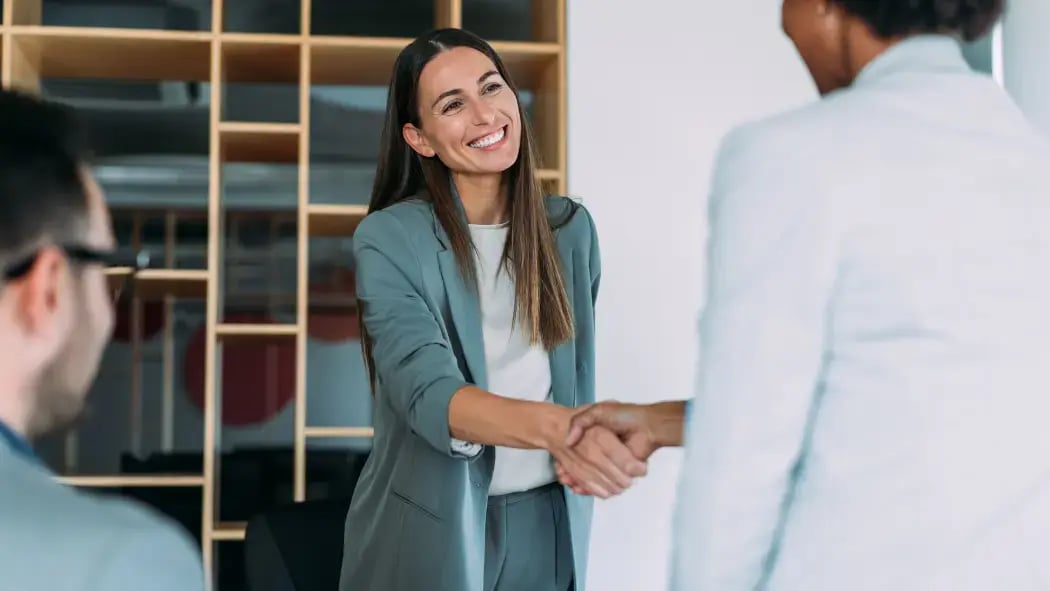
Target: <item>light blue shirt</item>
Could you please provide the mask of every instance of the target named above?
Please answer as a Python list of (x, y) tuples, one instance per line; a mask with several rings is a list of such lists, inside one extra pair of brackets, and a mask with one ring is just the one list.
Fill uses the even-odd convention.
[(152, 510), (114, 497), (85, 493), (59, 483), (51, 472), (42, 464), (24, 439), (0, 424), (0, 459), (0, 588), (23, 591), (203, 591), (205, 580), (201, 565), (199, 548), (175, 525)]
[(711, 195), (708, 294), (702, 323), (700, 384), (687, 431), (687, 448), (677, 506), (672, 589), (676, 591), (946, 591), (1033, 590), (1050, 588), (1050, 346), (1050, 149), (997, 84), (968, 68), (954, 39), (923, 35), (897, 44), (870, 64), (851, 87), (810, 106), (740, 128), (727, 137), (719, 156)]
[(35, 462), (40, 461), (34, 450), (27, 440), (2, 421), (0, 421), (0, 444), (6, 445), (12, 450), (25, 458)]

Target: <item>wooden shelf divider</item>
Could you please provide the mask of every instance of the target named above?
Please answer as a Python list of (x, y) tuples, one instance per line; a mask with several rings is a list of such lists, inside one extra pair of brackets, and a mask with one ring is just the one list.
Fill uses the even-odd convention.
[[(305, 500), (307, 479), (305, 435), (307, 408), (307, 341), (306, 337), (310, 311), (308, 299), (309, 291), (309, 228), (308, 208), (310, 200), (310, 185), (309, 181), (310, 151), (309, 137), (307, 134), (298, 145), (297, 230), (296, 251), (297, 260), (296, 277), (296, 313), (295, 390), (293, 436), (293, 501), (298, 502)], [(308, 50), (300, 53), (299, 106), (299, 117), (303, 130), (309, 132), (311, 119), (311, 83), (309, 73), (312, 66), (312, 55)], [(309, 37), (312, 9), (311, 0), (300, 0), (302, 33), (305, 40)]]
[(238, 522), (216, 523), (212, 528), (211, 540), (215, 541), (243, 541), (246, 533), (246, 523)]
[(374, 431), (373, 427), (348, 427), (336, 426), (332, 427), (320, 426), (307, 426), (304, 431), (305, 438), (370, 438), (374, 436)]
[(137, 488), (198, 487), (203, 485), (204, 481), (203, 475), (192, 475), (134, 474), (120, 474), (118, 475), (80, 475), (58, 476), (57, 480), (70, 486), (86, 488), (116, 488), (133, 487)]
[[(134, 279), (133, 289), (136, 295), (143, 299), (158, 299), (168, 296), (183, 298), (204, 299), (207, 294), (208, 271), (203, 269), (145, 269), (138, 272)], [(106, 270), (107, 277), (111, 283), (121, 281), (133, 272), (130, 267), (114, 267)]]
[(290, 338), (295, 338), (299, 331), (299, 327), (295, 324), (277, 324), (223, 323), (217, 325), (215, 333), (218, 340), (224, 343), (238, 342), (243, 343), (261, 343), (284, 340)]
[(217, 34), (223, 24), (224, 0), (212, 0), (212, 33), (209, 52), (209, 161), (207, 259), (208, 282), (205, 315), (203, 422), (203, 472), (205, 480), (202, 492), (201, 531), (202, 563), (209, 583), (206, 588), (215, 589), (218, 577), (218, 570), (215, 564), (215, 529), (219, 500), (219, 458), (221, 442), (218, 423), (217, 394), (218, 371), (216, 358), (220, 350), (217, 343), (221, 297), (219, 274), (222, 267), (221, 255), (223, 218), (221, 205), (222, 186), (221, 139), (219, 126), (221, 117), (223, 70), (224, 63), (221, 44)]
[(463, 4), (462, 0), (435, 0), (435, 27), (440, 28), (462, 28)]

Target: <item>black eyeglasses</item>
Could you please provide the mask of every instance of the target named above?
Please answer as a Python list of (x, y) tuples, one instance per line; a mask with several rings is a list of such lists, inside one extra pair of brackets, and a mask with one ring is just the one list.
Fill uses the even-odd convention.
[[(144, 251), (137, 252), (129, 257), (115, 251), (96, 249), (82, 245), (70, 244), (56, 245), (71, 261), (81, 264), (98, 264), (112, 268), (126, 268), (130, 270), (120, 278), (113, 295), (114, 301), (118, 299), (136, 274), (143, 269), (148, 268), (150, 260), (149, 254)], [(3, 269), (3, 282), (17, 280), (26, 275), (32, 268), (40, 254), (40, 249), (9, 265)]]
[(108, 266), (112, 268), (122, 269), (127, 269), (127, 272), (121, 274), (115, 284), (111, 284), (113, 301), (117, 303), (141, 270), (149, 268), (150, 257), (147, 251), (139, 251), (130, 256), (113, 256), (110, 260)]

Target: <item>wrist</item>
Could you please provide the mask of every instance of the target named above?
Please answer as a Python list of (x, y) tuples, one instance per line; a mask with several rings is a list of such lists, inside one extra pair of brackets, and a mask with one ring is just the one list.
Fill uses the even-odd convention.
[(536, 434), (534, 444), (536, 448), (549, 451), (564, 444), (572, 414), (571, 409), (554, 404), (544, 403), (536, 405), (535, 422), (535, 430)]
[(677, 447), (683, 445), (685, 414), (685, 403), (676, 401), (674, 402), (663, 402), (647, 405), (645, 408), (654, 443), (660, 447)]

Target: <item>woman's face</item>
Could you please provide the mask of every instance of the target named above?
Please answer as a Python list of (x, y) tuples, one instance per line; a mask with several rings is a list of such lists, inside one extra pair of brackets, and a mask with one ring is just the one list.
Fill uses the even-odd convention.
[(477, 50), (465, 47), (456, 47), (437, 54), (422, 70), (418, 84), (419, 128), (407, 123), (403, 128), (403, 135), (407, 143), (418, 153), (426, 157), (436, 156), (453, 172), (472, 174), (501, 174), (515, 163), (519, 154), (521, 127), (517, 97), (499, 73), (493, 61)]

